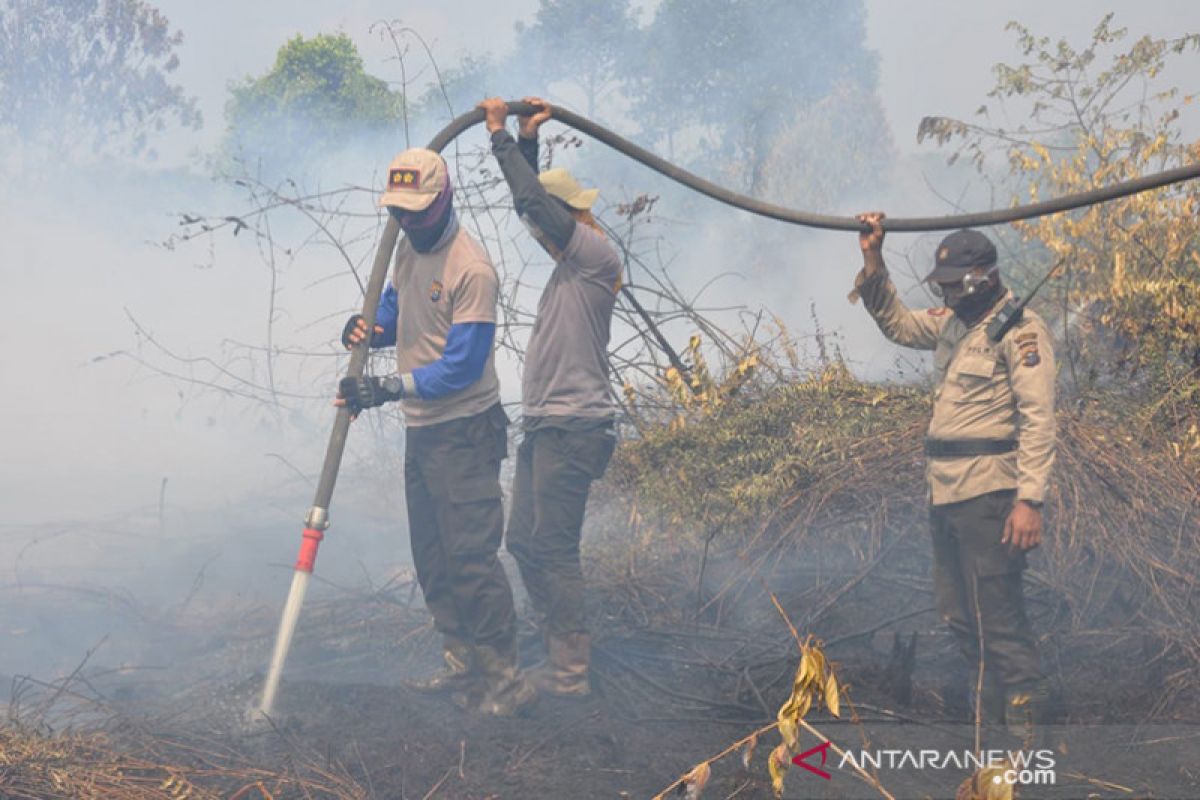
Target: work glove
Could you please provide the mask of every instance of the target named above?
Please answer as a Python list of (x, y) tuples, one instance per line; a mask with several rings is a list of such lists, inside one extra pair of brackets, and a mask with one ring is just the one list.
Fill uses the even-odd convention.
[[(365, 338), (366, 332), (365, 319), (362, 314), (353, 314), (347, 321), (341, 335), (341, 342), (346, 349), (350, 349)], [(382, 334), (384, 330), (382, 326), (375, 324), (371, 343), (373, 347), (375, 337)]]
[(404, 397), (405, 393), (402, 380), (397, 374), (384, 377), (364, 376), (356, 378), (349, 376), (342, 378), (339, 383), (337, 397), (341, 402), (336, 405), (344, 405), (355, 418), (362, 410), (379, 406), (387, 402), (394, 401)]

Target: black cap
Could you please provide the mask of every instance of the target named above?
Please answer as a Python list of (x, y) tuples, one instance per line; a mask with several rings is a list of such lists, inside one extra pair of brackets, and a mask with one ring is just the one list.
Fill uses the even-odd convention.
[(938, 247), (935, 256), (935, 268), (924, 280), (929, 281), (950, 283), (963, 279), (972, 268), (979, 267), (992, 268), (997, 262), (997, 251), (993, 243), (983, 234), (974, 230), (964, 229), (955, 232), (944, 238)]

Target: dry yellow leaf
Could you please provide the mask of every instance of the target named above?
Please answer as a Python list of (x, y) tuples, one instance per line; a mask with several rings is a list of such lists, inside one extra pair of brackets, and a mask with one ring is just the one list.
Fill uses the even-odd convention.
[(768, 766), (772, 782), (772, 789), (776, 798), (781, 798), (784, 786), (784, 777), (788, 760), (788, 753), (784, 745), (780, 745), (773, 750), (768, 762)]
[(827, 677), (824, 689), (824, 699), (826, 707), (834, 717), (840, 717), (840, 705), (839, 688), (832, 672)]

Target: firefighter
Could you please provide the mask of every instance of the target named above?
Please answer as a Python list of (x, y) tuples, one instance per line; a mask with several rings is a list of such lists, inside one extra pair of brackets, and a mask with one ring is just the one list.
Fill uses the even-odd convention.
[[(380, 201), (406, 234), (396, 250), (394, 272), (382, 299), (371, 346), (396, 345), (398, 371), (385, 377), (343, 378), (336, 403), (349, 407), (353, 414), (389, 401), (399, 401), (405, 418), (405, 487), (412, 556), (425, 602), (443, 639), (444, 669), (429, 679), (411, 684), (419, 690), (451, 693), (459, 704), (502, 717), (524, 711), (536, 698), (536, 692), (518, 671), (513, 600), (510, 584), (498, 557), (504, 522), (499, 474), (501, 461), (507, 454), (507, 417), (501, 405), (493, 352), (499, 290), (498, 276), (485, 251), (459, 223), (454, 210), (452, 187), (444, 159), (428, 149), (407, 149), (390, 164), (387, 188)], [(364, 340), (367, 330), (361, 315), (354, 315), (344, 327), (343, 342), (348, 348)]]
[(884, 214), (870, 213), (857, 217), (871, 228), (858, 236), (864, 262), (850, 299), (860, 298), (885, 336), (901, 346), (933, 351), (935, 382), (932, 417), (925, 442), (934, 564), (934, 584), (938, 613), (951, 629), (970, 666), (984, 669), (983, 715), (989, 723), (1001, 724), (1029, 745), (1047, 704), (1047, 690), (1023, 596), (1022, 577), (1028, 551), (1040, 545), (1043, 529), (1042, 508), (1055, 455), (1055, 363), (1050, 334), (1044, 322), (1030, 310), (996, 343), (985, 332), (990, 321), (1012, 297), (1001, 282), (995, 245), (977, 230), (960, 230), (945, 237), (936, 250), (935, 267), (925, 280), (946, 306), (912, 311), (901, 301), (887, 271), (882, 254)]
[(482, 102), (492, 149), (510, 189), (518, 216), (556, 263), (539, 300), (536, 319), (526, 353), (522, 383), (523, 439), (518, 450), (512, 502), (506, 533), (506, 546), (517, 562), (547, 650), (547, 658), (528, 673), (538, 691), (565, 696), (583, 696), (589, 694), (590, 637), (586, 621), (580, 553), (581, 531), (590, 484), (603, 475), (615, 447), (614, 408), (610, 393), (607, 348), (616, 296), (621, 284), (622, 266), (618, 253), (600, 229), (591, 211), (599, 190), (582, 188), (566, 169), (550, 169), (538, 175), (538, 129), (551, 115), (551, 107), (539, 98), (526, 98), (537, 113), (520, 117), (517, 141), (505, 129), (508, 107), (502, 99), (494, 98)]

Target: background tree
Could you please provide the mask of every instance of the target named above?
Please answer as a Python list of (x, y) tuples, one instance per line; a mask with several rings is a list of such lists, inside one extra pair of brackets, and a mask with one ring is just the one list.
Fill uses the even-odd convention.
[(640, 38), (635, 17), (627, 0), (542, 0), (532, 22), (528, 27), (519, 21), (516, 25), (518, 36), (517, 68), (535, 68), (543, 86), (558, 81), (573, 83), (582, 91), (585, 99), (585, 115), (596, 119), (597, 105), (621, 82), (622, 62), (630, 56), (632, 47)]
[(153, 6), (140, 0), (0, 0), (0, 130), (10, 130), (24, 146), (43, 146), (61, 155), (82, 143), (94, 152), (122, 152), (155, 156), (149, 139), (172, 123), (196, 130), (202, 123), (195, 101), (169, 79), (180, 63), (175, 51), (183, 37), (170, 31), (168, 20)]
[(404, 111), (404, 94), (390, 89), (387, 82), (367, 74), (355, 44), (343, 33), (317, 35), (308, 40), (298, 35), (280, 48), (271, 71), (231, 87), (226, 113), (229, 128), (226, 150), (230, 155), (239, 151), (262, 160), (270, 168), (287, 164), (289, 174), (306, 161), (321, 157), (357, 138), (394, 131)]
[[(847, 2), (776, 0), (662, 0), (645, 34), (647, 43), (629, 63), (628, 74), (636, 115), (653, 138), (666, 140), (668, 153), (694, 140), (699, 143), (700, 159), (711, 169), (723, 170), (738, 188), (755, 192), (764, 188), (766, 160), (781, 133), (811, 112), (814, 104), (829, 96), (838, 85), (855, 87), (851, 93), (871, 102), (877, 86), (877, 56), (865, 46), (865, 7), (862, 0)], [(867, 112), (857, 123), (882, 121), (882, 115)], [(885, 127), (872, 131), (885, 144), (891, 143)]]

